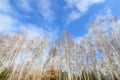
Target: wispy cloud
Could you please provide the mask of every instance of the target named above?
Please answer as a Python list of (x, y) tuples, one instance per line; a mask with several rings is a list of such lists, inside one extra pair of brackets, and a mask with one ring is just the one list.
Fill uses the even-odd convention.
[[(16, 2), (18, 6), (19, 7), (25, 11), (30, 12), (31, 13), (32, 11), (35, 15), (41, 16), (42, 14), (43, 19), (49, 22), (52, 22), (54, 19), (54, 10), (52, 8), (52, 4), (50, 0), (35, 0), (37, 1), (33, 0), (17, 0)], [(36, 4), (34, 6), (31, 4)], [(39, 12), (39, 15), (38, 14)]]
[(46, 30), (39, 26), (31, 24), (21, 24), (20, 26), (19, 24), (19, 29), (22, 31), (27, 31), (28, 35), (29, 38), (33, 38), (33, 37), (37, 36), (41, 38), (42, 38), (46, 35), (50, 36), (49, 37), (49, 39), (53, 39), (54, 36), (54, 40), (55, 39), (57, 35), (57, 31), (53, 31), (55, 32), (48, 30)]
[[(18, 20), (18, 18), (13, 16), (12, 14), (15, 13), (17, 13), (15, 9), (14, 11), (15, 8), (11, 8), (13, 7), (9, 2), (9, 0), (0, 0), (0, 32), (11, 33), (15, 33), (15, 32), (27, 30), (29, 34), (31, 37), (34, 36), (45, 36), (43, 35), (47, 34), (51, 37), (58, 35), (56, 34), (56, 30), (55, 32), (45, 29), (42, 28), (42, 26), (40, 26), (30, 23), (23, 23), (22, 21)], [(45, 19), (45, 20), (49, 21), (53, 20), (53, 12), (50, 6), (51, 6), (51, 2), (49, 0), (45, 1), (44, 0), (40, 0), (40, 1), (37, 2), (37, 1), (33, 4), (36, 4), (37, 9), (40, 13)], [(30, 0), (16, 0), (18, 1), (14, 4), (18, 4), (17, 6), (22, 9), (24, 10), (22, 11), (32, 11), (33, 9), (30, 4), (32, 3), (28, 1)], [(11, 11), (13, 12), (9, 14), (10, 11)]]
[(106, 0), (65, 0), (67, 4), (67, 7), (73, 10), (72, 11), (72, 12), (68, 14), (68, 19), (66, 20), (70, 20), (67, 22), (73, 21), (77, 19), (87, 11), (91, 5), (103, 2)]
[(73, 21), (79, 18), (80, 17), (80, 13), (76, 11), (72, 11), (69, 15), (69, 19), (67, 20), (68, 22)]
[(41, 26), (39, 26), (31, 24), (24, 24), (13, 18), (12, 16), (0, 13), (0, 32), (2, 32), (6, 33), (11, 34), (15, 33), (19, 31), (22, 32), (23, 31), (27, 31), (29, 38), (31, 38), (37, 36), (41, 37), (41, 38), (45, 36), (47, 34), (50, 38), (51, 40), (54, 36), (55, 39), (57, 35), (57, 31), (52, 32), (54, 31), (52, 31), (43, 29)]
[(22, 9), (26, 11), (31, 11), (32, 9), (32, 7), (30, 5), (30, 0), (18, 0), (16, 1), (18, 6)]
[(10, 16), (5, 14), (0, 13), (0, 32), (4, 31), (5, 32), (14, 31), (18, 28), (16, 27), (15, 27), (17, 23), (17, 21)]
[(9, 32), (17, 30), (17, 27), (14, 26), (18, 23), (17, 22), (12, 16), (10, 16), (9, 12), (10, 14), (12, 10), (13, 12), (13, 10), (9, 2), (9, 0), (0, 0), (0, 32)]
[(39, 12), (43, 15), (44, 19), (50, 22), (53, 21), (54, 17), (54, 12), (52, 8), (52, 4), (50, 0), (39, 0), (38, 2), (38, 6)]
[(10, 12), (12, 7), (9, 5), (9, 1), (7, 0), (0, 0), (0, 12)]

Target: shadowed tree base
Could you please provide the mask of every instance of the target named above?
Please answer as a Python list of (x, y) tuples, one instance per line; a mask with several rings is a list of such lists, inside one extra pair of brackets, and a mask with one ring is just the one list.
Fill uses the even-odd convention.
[[(73, 74), (71, 75), (71, 79), (74, 80), (119, 80), (113, 73), (113, 78), (109, 75), (105, 75), (101, 73), (100, 72), (98, 76), (95, 71), (92, 71), (89, 73), (84, 70), (83, 69), (81, 76), (80, 76)], [(45, 74), (43, 74), (47, 76), (43, 76), (41, 79), (38, 77), (33, 78), (33, 77), (31, 74), (28, 80), (69, 80), (68, 77), (68, 73), (66, 72), (59, 72), (59, 75), (57, 71), (54, 71), (50, 72), (50, 71), (46, 73)], [(9, 80), (9, 75), (11, 74), (6, 73), (9, 71), (6, 69), (0, 74), (0, 80)], [(20, 80), (25, 80), (21, 78)], [(18, 80), (16, 79), (11, 79), (14, 80)], [(120, 74), (119, 75), (120, 77)]]

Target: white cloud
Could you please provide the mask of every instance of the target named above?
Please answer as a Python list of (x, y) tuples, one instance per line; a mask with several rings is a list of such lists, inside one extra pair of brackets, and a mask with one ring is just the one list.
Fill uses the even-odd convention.
[(80, 14), (80, 13), (76, 11), (72, 11), (70, 15), (69, 14), (69, 18), (72, 20), (75, 20), (79, 18)]
[(42, 28), (32, 24), (21, 24), (19, 27), (20, 30), (23, 31), (27, 31), (29, 38), (33, 38), (31, 37), (36, 36), (43, 37), (45, 34), (45, 30)]
[(8, 0), (0, 0), (0, 11), (5, 12), (9, 12), (10, 11), (12, 7), (10, 5)]
[(10, 16), (5, 14), (0, 13), (0, 32), (5, 31), (5, 32), (9, 31), (13, 31), (17, 29), (14, 27), (17, 23), (17, 21)]
[(76, 7), (77, 7), (79, 11), (83, 13), (88, 10), (91, 5), (94, 4), (103, 2), (105, 0), (78, 0), (77, 4), (76, 2)]
[(56, 32), (46, 30), (42, 28), (39, 26), (38, 26), (31, 24), (23, 24), (12, 17), (12, 16), (0, 13), (0, 32), (8, 33), (9, 34), (13, 34), (18, 31), (22, 31), (20, 32), (25, 31), (29, 32), (28, 33), (28, 37), (31, 38), (35, 37), (36, 36), (40, 36), (38, 37), (42, 38), (47, 34), (48, 35), (50, 39), (56, 38), (57, 34), (56, 33), (58, 32), (54, 31)]
[[(52, 8), (51, 9), (52, 4), (50, 0), (35, 0), (37, 1), (31, 0), (17, 0), (16, 2), (20, 8), (24, 10), (24, 11), (33, 12), (36, 14), (34, 15), (38, 15), (35, 13), (39, 13), (37, 12), (41, 13), (39, 14), (43, 16), (44, 20), (49, 21), (47, 22), (52, 22), (54, 18), (54, 12)], [(35, 7), (34, 7), (30, 4), (35, 4)], [(34, 10), (34, 8), (35, 8), (35, 9)]]
[(42, 27), (31, 24), (21, 24), (19, 27), (20, 30), (22, 31), (26, 31), (27, 33), (27, 37), (29, 38), (38, 37), (42, 39), (43, 39), (44, 36), (47, 35), (49, 36), (49, 41), (54, 41), (52, 39), (56, 40), (57, 36), (57, 31), (51, 31), (43, 29)]
[[(33, 36), (42, 36), (46, 34), (47, 34), (51, 37), (56, 36), (53, 34), (56, 34), (56, 30), (55, 32), (49, 31), (47, 29), (43, 29), (42, 27), (36, 25), (30, 24), (24, 24), (20, 22), (22, 21), (16, 20), (18, 19), (12, 17), (9, 13), (11, 11), (12, 13), (16, 13), (16, 12), (12, 7), (9, 2), (9, 0), (0, 0), (0, 32), (10, 33), (13, 32), (13, 33), (17, 31), (21, 31), (25, 29), (28, 30), (30, 35)], [(45, 0), (47, 1), (41, 0), (39, 1), (33, 1), (35, 5), (36, 3), (37, 10), (41, 12), (40, 13), (44, 18), (44, 19), (48, 21), (52, 21), (53, 19), (53, 10), (51, 8), (51, 4), (50, 0)], [(29, 1), (31, 0), (19, 0), (19, 1), (17, 0), (16, 3), (22, 10), (23, 8), (25, 12), (26, 9), (26, 11), (30, 11), (33, 10), (30, 4), (33, 4)]]
[(16, 1), (19, 7), (26, 11), (31, 11), (32, 9), (30, 5), (30, 4), (29, 0), (18, 0)]
[(0, 32), (10, 33), (14, 31), (17, 31), (18, 29), (18, 27), (16, 26), (18, 23), (18, 21), (11, 16), (10, 13), (13, 13), (14, 11), (12, 7), (9, 2), (9, 0), (0, 0)]
[[(67, 4), (68, 8), (72, 9), (72, 11), (68, 16), (68, 20), (70, 21), (71, 20), (72, 21), (77, 19), (88, 10), (91, 5), (98, 3), (104, 2), (106, 0), (65, 0)], [(76, 12), (77, 11), (77, 13), (73, 13), (73, 11)], [(75, 8), (78, 10), (75, 10), (73, 9)], [(72, 14), (72, 18), (71, 16)], [(78, 16), (78, 14), (79, 14), (79, 15)]]
[(38, 3), (39, 12), (43, 15), (44, 19), (50, 22), (53, 21), (54, 17), (54, 12), (52, 8), (51, 9), (52, 5), (50, 0), (39, 0)]

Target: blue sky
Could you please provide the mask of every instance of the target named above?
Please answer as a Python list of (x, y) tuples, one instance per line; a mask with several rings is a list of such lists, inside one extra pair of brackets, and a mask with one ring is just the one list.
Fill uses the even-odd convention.
[(70, 32), (72, 36), (76, 39), (78, 39), (83, 36), (89, 33), (89, 26), (90, 22), (98, 18), (99, 15), (105, 16), (108, 14), (110, 14), (115, 15), (119, 17), (120, 15), (120, 11), (119, 7), (120, 3), (120, 0), (0, 0), (0, 32), (12, 33), (13, 32), (18, 32), (25, 29), (29, 30), (32, 35), (37, 35), (41, 36), (47, 33), (48, 34), (52, 37), (56, 38), (60, 36), (62, 33), (62, 32), (66, 31)]

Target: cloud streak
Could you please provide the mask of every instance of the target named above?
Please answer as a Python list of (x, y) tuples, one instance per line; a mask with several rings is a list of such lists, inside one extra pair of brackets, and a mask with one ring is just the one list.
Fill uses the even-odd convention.
[(9, 4), (9, 1), (7, 0), (0, 0), (0, 12), (5, 12), (6, 13), (10, 12), (12, 8)]
[[(55, 36), (54, 37), (57, 35), (55, 30), (55, 32), (45, 29), (41, 28), (45, 26), (39, 26), (35, 24), (29, 23), (24, 23), (15, 16), (13, 16), (13, 12), (15, 14), (19, 13), (15, 11), (17, 10), (13, 10), (16, 9), (11, 7), (13, 7), (9, 2), (9, 0), (0, 0), (0, 32), (9, 33), (9, 34), (14, 33), (20, 31), (22, 31), (27, 30), (29, 35), (32, 37), (33, 36), (45, 36), (43, 35), (48, 34), (50, 38), (51, 37)], [(43, 16), (46, 21), (52, 21), (53, 19), (53, 14), (52, 10), (50, 6), (51, 6), (51, 4), (49, 0), (45, 1), (43, 0), (39, 0), (41, 1), (36, 2), (38, 1), (34, 2), (34, 4), (38, 5), (36, 6), (41, 15)], [(17, 6), (22, 9), (24, 11), (29, 11), (27, 12), (31, 11), (29, 12), (33, 11), (34, 13), (33, 7), (31, 7), (31, 2), (28, 0), (19, 0), (16, 2), (14, 3), (19, 5)], [(21, 16), (25, 15), (23, 14), (24, 15), (19, 15)], [(12, 14), (11, 12), (12, 10)]]
[(44, 19), (50, 22), (53, 21), (54, 17), (54, 11), (52, 9), (52, 5), (50, 0), (39, 0), (38, 2), (38, 6), (39, 12), (43, 15)]
[(2, 31), (6, 32), (13, 31), (17, 30), (17, 27), (15, 27), (17, 23), (17, 21), (10, 16), (5, 14), (0, 13), (0, 32), (4, 32)]
[(29, 12), (29, 11), (33, 10), (32, 9), (30, 5), (30, 0), (18, 0), (16, 1), (18, 6), (22, 9)]
[[(41, 16), (42, 14), (43, 19), (48, 22), (52, 22), (54, 19), (54, 10), (52, 8), (52, 4), (50, 0), (35, 0), (37, 1), (33, 0), (17, 0), (16, 2), (19, 8), (20, 8), (25, 11), (29, 13), (34, 13), (36, 15)], [(34, 6), (32, 5), (35, 4)]]
[(89, 8), (91, 5), (103, 2), (106, 0), (65, 0), (67, 4), (67, 7), (71, 9), (73, 11), (69, 13), (68, 16), (67, 22), (70, 22), (75, 20), (79, 18), (80, 18), (80, 16), (84, 14)]

